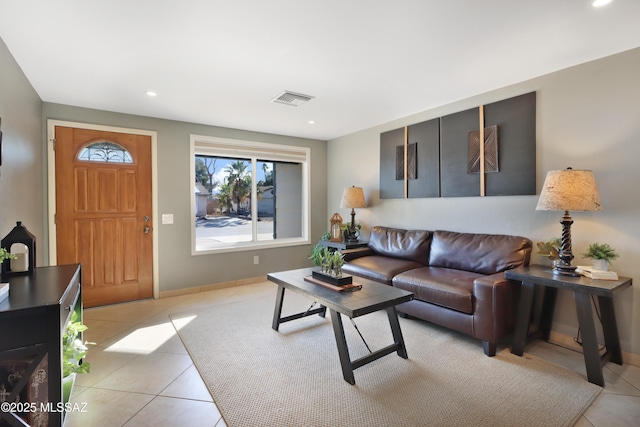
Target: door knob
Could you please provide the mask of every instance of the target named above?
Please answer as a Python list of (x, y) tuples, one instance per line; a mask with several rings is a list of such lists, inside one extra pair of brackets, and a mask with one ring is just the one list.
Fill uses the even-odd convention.
[(148, 234), (150, 232), (150, 228), (149, 226), (145, 226), (144, 229), (143, 228), (145, 234)]

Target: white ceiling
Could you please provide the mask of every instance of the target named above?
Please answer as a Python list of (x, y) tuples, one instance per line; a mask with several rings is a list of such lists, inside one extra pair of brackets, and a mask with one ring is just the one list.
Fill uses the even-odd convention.
[[(602, 9), (590, 8), (590, 0), (293, 0), (40, 0), (32, 1), (0, 0), (0, 35), (43, 101), (203, 124), (327, 140), (534, 77), (640, 46), (640, 0), (617, 0)], [(286, 89), (316, 97), (302, 106), (295, 107), (269, 102)], [(157, 91), (158, 97), (147, 97), (146, 90)]]

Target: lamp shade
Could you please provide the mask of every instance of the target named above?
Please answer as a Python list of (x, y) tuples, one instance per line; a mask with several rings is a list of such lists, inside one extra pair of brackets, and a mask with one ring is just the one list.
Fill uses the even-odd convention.
[(363, 189), (360, 187), (351, 186), (353, 187), (345, 187), (344, 189), (340, 207), (343, 208), (365, 208), (366, 204)]
[(575, 170), (568, 168), (564, 170), (554, 170), (547, 173), (543, 187), (535, 210), (566, 211), (598, 211), (602, 210), (601, 202), (593, 172), (589, 170)]

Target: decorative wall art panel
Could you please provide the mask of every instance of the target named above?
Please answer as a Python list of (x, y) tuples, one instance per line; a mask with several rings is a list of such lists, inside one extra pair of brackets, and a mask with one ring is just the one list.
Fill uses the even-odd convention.
[[(380, 177), (380, 198), (468, 197), (472, 196), (535, 195), (536, 121), (536, 92), (526, 94), (383, 133), (380, 142), (381, 164)], [(481, 154), (485, 161), (482, 165)]]
[(479, 129), (479, 108), (472, 109), (448, 115), (441, 118), (441, 137), (440, 141), (441, 159), (441, 197), (449, 197), (480, 196), (480, 179), (479, 174), (468, 173), (469, 154), (468, 147), (468, 136), (470, 131)]
[[(400, 180), (396, 180), (397, 168), (396, 169), (397, 147), (401, 147), (404, 154), (404, 145), (405, 133), (404, 127), (387, 132), (381, 133), (380, 140), (380, 199), (404, 198), (405, 187), (404, 178)], [(404, 165), (404, 155), (402, 157), (402, 168)], [(404, 170), (401, 175), (404, 176)]]
[(485, 105), (485, 126), (498, 125), (498, 141), (500, 161), (500, 169), (499, 173), (486, 174), (486, 182), (485, 187), (487, 196), (520, 195), (536, 195), (536, 92), (526, 94)]
[[(413, 198), (440, 197), (440, 149), (439, 144), (440, 120), (437, 118), (431, 120), (412, 125), (408, 127), (407, 137), (408, 141), (408, 158), (414, 158), (415, 173), (415, 177), (407, 182), (408, 188), (408, 197)], [(411, 147), (415, 147), (415, 154), (412, 153)], [(408, 172), (411, 171), (411, 165), (409, 161), (409, 167)]]

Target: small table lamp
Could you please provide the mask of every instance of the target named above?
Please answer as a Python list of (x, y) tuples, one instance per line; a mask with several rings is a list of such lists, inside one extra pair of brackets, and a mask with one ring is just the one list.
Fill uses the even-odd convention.
[(354, 242), (358, 242), (355, 223), (355, 208), (365, 208), (366, 206), (363, 189), (360, 187), (351, 186), (353, 187), (345, 187), (344, 189), (340, 207), (343, 208), (351, 208), (351, 223), (348, 235), (346, 238), (347, 241)]
[(559, 255), (560, 260), (554, 267), (553, 272), (558, 274), (577, 275), (575, 271), (576, 267), (571, 265), (573, 257), (571, 238), (571, 224), (574, 223), (568, 211), (598, 211), (602, 210), (601, 202), (593, 172), (588, 170), (575, 170), (568, 168), (564, 170), (556, 170), (548, 172), (535, 210), (565, 211), (561, 220), (562, 228), (561, 247)]

